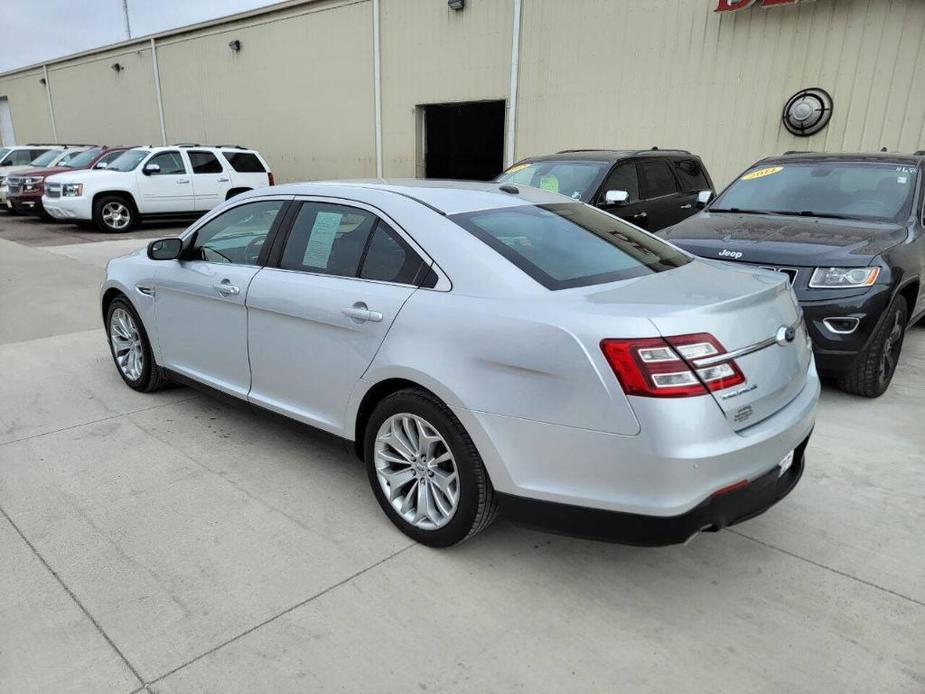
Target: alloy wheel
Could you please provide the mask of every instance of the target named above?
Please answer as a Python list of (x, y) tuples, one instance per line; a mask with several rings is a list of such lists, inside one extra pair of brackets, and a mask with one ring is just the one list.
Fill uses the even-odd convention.
[(377, 478), (382, 491), (394, 510), (407, 522), (417, 528), (431, 530), (443, 527), (451, 520), (459, 504), (459, 474), (454, 457), (443, 437), (431, 424), (421, 417), (410, 413), (398, 413), (386, 419), (379, 428), (375, 441), (374, 456)]
[(901, 311), (895, 311), (893, 317), (893, 323), (885, 341), (880, 364), (879, 375), (881, 382), (887, 381), (892, 375), (896, 367), (900, 353), (904, 335), (903, 326), (903, 317)]
[(105, 204), (102, 209), (101, 214), (103, 220), (107, 226), (115, 230), (121, 230), (127, 228), (131, 220), (131, 212), (126, 204), (118, 201), (110, 201)]
[(129, 312), (121, 308), (117, 308), (113, 311), (110, 321), (109, 329), (111, 342), (117, 365), (124, 376), (131, 381), (136, 381), (141, 377), (144, 366), (144, 353), (142, 341), (137, 325)]

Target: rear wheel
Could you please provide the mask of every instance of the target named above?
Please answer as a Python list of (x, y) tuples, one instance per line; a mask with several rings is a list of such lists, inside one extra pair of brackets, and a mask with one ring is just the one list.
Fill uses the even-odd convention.
[(94, 202), (93, 211), (93, 222), (100, 231), (120, 233), (130, 231), (135, 225), (137, 221), (137, 213), (132, 202), (123, 196), (113, 195), (107, 195), (101, 197)]
[(113, 300), (107, 311), (107, 323), (108, 337), (112, 355), (119, 374), (129, 387), (142, 392), (152, 392), (161, 388), (167, 383), (160, 367), (155, 363), (147, 334), (136, 311), (126, 299), (121, 297)]
[(421, 390), (408, 389), (391, 394), (376, 406), (366, 428), (364, 450), (370, 484), (379, 504), (390, 519), (402, 532), (422, 544), (441, 547), (461, 542), (486, 528), (497, 515), (497, 502), (487, 472), (471, 439), (451, 410), (433, 395)]
[(893, 377), (901, 351), (908, 319), (907, 303), (902, 296), (896, 296), (866, 348), (861, 353), (850, 371), (838, 379), (837, 384), (839, 388), (846, 392), (867, 397), (878, 397), (886, 391)]

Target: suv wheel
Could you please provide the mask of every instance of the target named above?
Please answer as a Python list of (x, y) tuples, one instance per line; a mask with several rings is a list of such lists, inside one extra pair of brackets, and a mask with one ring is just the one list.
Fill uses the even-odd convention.
[(860, 354), (851, 370), (837, 381), (838, 387), (846, 392), (867, 397), (878, 397), (886, 391), (893, 377), (901, 351), (908, 319), (908, 311), (905, 299), (901, 296), (896, 296), (890, 305), (879, 326), (864, 351)]
[(114, 362), (121, 377), (129, 387), (142, 392), (150, 392), (160, 389), (167, 383), (160, 367), (155, 363), (147, 334), (136, 311), (125, 298), (116, 298), (111, 303), (107, 311), (107, 320), (108, 338)]
[(93, 213), (93, 220), (99, 231), (120, 233), (129, 231), (135, 226), (137, 214), (133, 204), (127, 199), (121, 196), (113, 195), (101, 196), (94, 202)]
[(471, 537), (489, 525), (497, 514), (496, 498), (486, 470), (470, 437), (450, 409), (433, 395), (420, 390), (408, 389), (390, 395), (377, 405), (366, 427), (364, 453), (370, 483), (378, 502), (391, 521), (404, 533), (420, 543), (436, 547), (452, 545)]

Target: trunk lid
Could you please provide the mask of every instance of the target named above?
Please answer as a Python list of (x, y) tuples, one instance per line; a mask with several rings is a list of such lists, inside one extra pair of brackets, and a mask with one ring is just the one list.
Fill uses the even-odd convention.
[(623, 315), (645, 316), (663, 337), (707, 332), (716, 338), (728, 353), (751, 349), (749, 353), (736, 357), (735, 362), (746, 378), (745, 383), (713, 392), (712, 397), (734, 429), (739, 430), (765, 419), (787, 405), (804, 387), (812, 354), (800, 311), (784, 275), (770, 271), (745, 269), (714, 261), (696, 260), (680, 268), (609, 286), (588, 288), (584, 299), (597, 305), (612, 304)]

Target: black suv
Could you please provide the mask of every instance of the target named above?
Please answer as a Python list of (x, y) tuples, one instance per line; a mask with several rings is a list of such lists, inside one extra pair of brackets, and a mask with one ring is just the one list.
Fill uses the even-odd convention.
[(805, 315), (820, 373), (836, 377), (840, 389), (872, 398), (883, 394), (892, 380), (907, 326), (925, 314), (925, 295), (922, 278), (925, 267), (925, 228), (923, 224), (923, 154), (832, 154), (793, 152), (757, 162), (727, 187), (704, 211), (659, 235), (692, 253), (708, 258), (749, 264), (786, 273)]
[(644, 229), (655, 231), (677, 223), (693, 214), (712, 198), (713, 184), (700, 158), (684, 150), (661, 150), (653, 148), (648, 150), (566, 150), (556, 154), (527, 158), (512, 166), (494, 180), (500, 182), (527, 185), (552, 191), (595, 205)]

